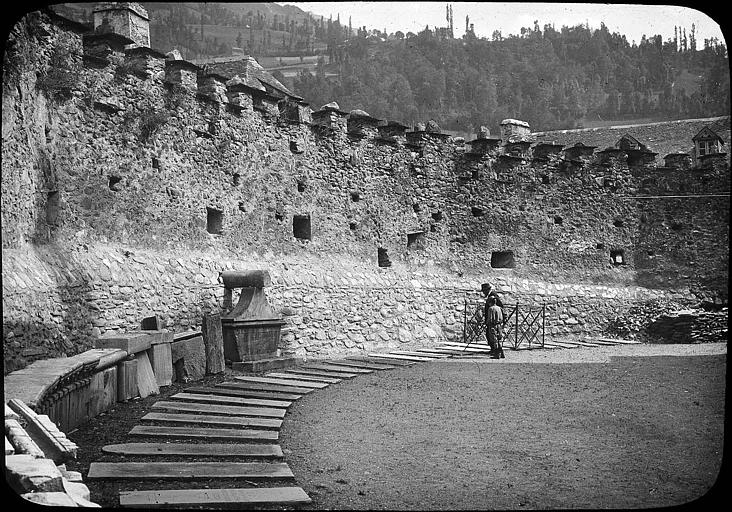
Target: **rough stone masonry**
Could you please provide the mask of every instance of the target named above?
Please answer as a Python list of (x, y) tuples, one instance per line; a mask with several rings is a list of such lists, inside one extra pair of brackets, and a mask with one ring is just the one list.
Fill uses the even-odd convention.
[(6, 373), (36, 358), (78, 353), (93, 346), (93, 339), (109, 332), (134, 329), (144, 317), (157, 314), (176, 332), (200, 326), (202, 314), (220, 312), (223, 296), (218, 274), (226, 270), (267, 269), (272, 277), (267, 299), (286, 319), (281, 342), (282, 353), (312, 357), (406, 345), (423, 346), (461, 335), (465, 301), (478, 301), (480, 283), (491, 280), (509, 303), (546, 303), (548, 335), (568, 335), (602, 331), (609, 319), (641, 301), (672, 300), (693, 305), (703, 299), (727, 303), (729, 167), (678, 169), (658, 167), (653, 158), (631, 159), (618, 148), (579, 150), (569, 145), (532, 145), (529, 128), (516, 121), (500, 139), (484, 134), (473, 142), (450, 138), (432, 124), (430, 131), (409, 131), (400, 123), (377, 120), (362, 111), (349, 114), (332, 104), (314, 112), (298, 98), (243, 80), (211, 73), (143, 46), (120, 34), (96, 34), (49, 11), (29, 13), (12, 29), (4, 58), (2, 154), (3, 341)]

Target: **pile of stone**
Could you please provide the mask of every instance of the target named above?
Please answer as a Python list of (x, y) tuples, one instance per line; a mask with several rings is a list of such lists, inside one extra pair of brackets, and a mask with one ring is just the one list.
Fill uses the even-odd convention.
[(76, 445), (67, 438), (46, 415), (38, 415), (20, 400), (10, 400), (5, 406), (5, 478), (11, 489), (28, 501), (44, 505), (70, 507), (100, 507), (91, 501), (88, 487), (84, 484), (80, 472), (66, 470), (66, 462), (76, 457)]
[(686, 309), (663, 315), (659, 317), (647, 327), (646, 331), (650, 341), (661, 343), (698, 343), (721, 342), (727, 340), (728, 324), (728, 309), (723, 307), (720, 311), (710, 312), (698, 309)]
[(661, 302), (657, 300), (648, 300), (648, 301), (634, 305), (630, 308), (626, 314), (614, 318), (605, 330), (606, 334), (616, 337), (645, 341), (648, 336), (648, 332), (647, 327), (659, 318), (673, 310), (679, 309), (683, 306), (680, 304)]

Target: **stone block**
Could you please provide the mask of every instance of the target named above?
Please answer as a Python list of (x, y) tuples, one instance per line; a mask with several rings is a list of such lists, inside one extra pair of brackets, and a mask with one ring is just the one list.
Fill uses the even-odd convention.
[(52, 460), (48, 459), (36, 458), (30, 455), (9, 455), (5, 457), (6, 473), (6, 480), (12, 489), (18, 493), (33, 492), (64, 492), (63, 485), (62, 475)]
[(150, 348), (151, 344), (151, 338), (147, 333), (139, 332), (134, 332), (130, 333), (108, 333), (99, 338), (95, 342), (95, 348), (117, 348), (123, 350), (129, 354), (133, 354)]
[(171, 345), (171, 359), (173, 363), (175, 380), (187, 382), (193, 380), (198, 380), (204, 377), (206, 370), (206, 354), (205, 347), (202, 336), (196, 336), (192, 338), (173, 342)]
[(255, 373), (277, 369), (292, 367), (302, 363), (304, 358), (291, 356), (284, 356), (275, 358), (246, 361), (232, 362), (232, 369), (236, 371)]
[(173, 333), (166, 330), (146, 330), (142, 332), (148, 336), (150, 341), (151, 346), (154, 345), (164, 343), (173, 343)]
[(60, 507), (75, 507), (79, 506), (75, 502), (72, 497), (63, 492), (39, 492), (35, 493), (29, 493), (21, 494), (21, 497), (26, 500), (43, 506)]
[(75, 498), (80, 498), (84, 500), (90, 500), (90, 492), (88, 487), (84, 484), (80, 482), (73, 482), (63, 479), (62, 481), (65, 492), (69, 495)]
[(64, 479), (69, 482), (77, 482), (82, 483), (83, 481), (82, 475), (80, 472), (67, 470), (65, 469), (65, 465), (61, 465), (63, 466), (58, 466), (61, 473)]

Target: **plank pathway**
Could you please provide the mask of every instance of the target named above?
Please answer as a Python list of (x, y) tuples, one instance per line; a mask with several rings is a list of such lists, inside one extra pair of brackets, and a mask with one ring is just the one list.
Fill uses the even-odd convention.
[[(335, 360), (322, 360), (261, 375), (242, 375), (213, 386), (195, 386), (153, 404), (151, 411), (140, 419), (147, 424), (135, 425), (127, 435), (153, 439), (159, 438), (161, 442), (131, 442), (107, 445), (102, 448), (103, 453), (128, 457), (209, 457), (222, 460), (203, 462), (158, 461), (154, 462), (97, 462), (90, 464), (88, 479), (153, 480), (168, 480), (179, 483), (163, 490), (122, 490), (119, 494), (119, 506), (140, 508), (187, 507), (205, 508), (232, 507), (245, 508), (258, 505), (286, 506), (312, 503), (303, 488), (292, 486), (242, 487), (189, 489), (184, 482), (197, 479), (237, 479), (237, 484), (260, 486), (249, 480), (272, 482), (295, 479), (286, 462), (260, 462), (269, 459), (282, 459), (284, 455), (278, 443), (280, 429), (288, 407), (305, 394), (363, 375), (447, 358), (465, 356), (487, 356), (488, 345), (445, 342), (435, 347), (368, 354)], [(637, 343), (633, 341), (589, 338), (579, 341), (548, 341), (545, 346), (519, 347), (524, 350), (582, 348)], [(235, 456), (238, 462), (226, 461)], [(193, 441), (182, 443), (181, 438)], [(186, 426), (170, 426), (178, 423)]]

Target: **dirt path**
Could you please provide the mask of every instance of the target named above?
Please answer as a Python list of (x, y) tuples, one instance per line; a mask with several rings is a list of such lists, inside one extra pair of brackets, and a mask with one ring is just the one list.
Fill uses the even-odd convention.
[(698, 345), (640, 345), (507, 353), (507, 360), (468, 359), (439, 361), (363, 376), (307, 396), (291, 407), (281, 433), (281, 443), (298, 482), (313, 499), (313, 509), (412, 509), (628, 508), (679, 505), (703, 496), (718, 477), (722, 454), (727, 344)]

